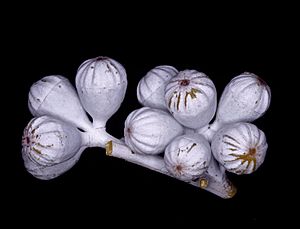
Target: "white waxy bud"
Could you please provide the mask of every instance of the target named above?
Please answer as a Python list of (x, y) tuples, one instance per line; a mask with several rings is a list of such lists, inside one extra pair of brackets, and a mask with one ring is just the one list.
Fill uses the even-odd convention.
[(34, 116), (38, 116), (47, 115), (55, 117), (71, 123), (76, 126), (84, 130), (89, 130), (92, 126), (85, 112), (82, 107), (77, 94), (73, 87), (67, 78), (59, 75), (51, 75), (43, 78), (32, 85), (30, 89), (28, 103), (29, 109)]
[(158, 154), (164, 151), (166, 147), (171, 141), (175, 137), (183, 134), (184, 129), (170, 114), (164, 111), (152, 108), (144, 107), (130, 113), (125, 122), (124, 137), (125, 135), (125, 143), (130, 147), (133, 152), (143, 154)]
[(220, 164), (224, 166), (226, 170), (238, 174), (249, 174), (257, 170), (263, 162), (265, 157), (268, 146), (266, 140), (265, 134), (254, 125), (249, 123), (236, 123), (234, 124), (229, 124), (225, 126), (216, 133), (213, 138), (211, 146), (213, 154), (215, 158)]
[(251, 122), (262, 116), (266, 111), (270, 104), (271, 96), (271, 92), (269, 86), (260, 78), (254, 74), (246, 72), (232, 79), (229, 84), (225, 88), (220, 100), (217, 112), (216, 118), (216, 122), (223, 124), (223, 123), (244, 122)]
[(207, 169), (210, 163), (211, 157), (211, 153), (210, 146), (207, 140), (202, 136), (198, 134), (189, 134), (176, 137), (167, 147), (165, 151), (164, 158), (165, 164), (168, 171), (175, 177), (181, 180), (185, 181), (189, 181), (194, 180), (200, 177)]
[(166, 87), (165, 94), (165, 101), (169, 110), (173, 115), (178, 122), (187, 127), (195, 129), (200, 128), (204, 126), (210, 122), (213, 117), (216, 110), (217, 99), (216, 94), (216, 90), (214, 85), (212, 81), (203, 73), (199, 72), (195, 70), (187, 70), (179, 72), (177, 76), (173, 77)]
[(149, 71), (140, 81), (137, 88), (137, 97), (139, 102), (144, 106), (160, 109), (167, 110), (167, 107), (164, 100), (165, 94), (165, 88), (167, 84), (174, 76), (178, 74), (178, 72), (175, 68), (171, 66), (164, 65), (162, 66), (158, 66)]
[[(52, 174), (47, 173), (46, 169), (56, 165), (62, 164), (62, 168), (64, 163), (68, 161), (75, 156), (80, 151), (82, 142), (81, 135), (77, 128), (67, 123), (48, 116), (41, 116), (31, 120), (25, 129), (22, 140), (22, 154), (25, 164), (26, 169), (33, 175), (41, 179), (49, 179), (54, 178)], [(63, 168), (59, 171), (65, 171), (70, 168)], [(60, 175), (57, 171), (54, 176)]]
[(93, 126), (96, 128), (100, 128), (105, 127), (107, 121), (119, 108), (125, 96), (127, 85), (127, 78), (125, 69), (119, 62), (107, 57), (98, 57), (96, 58), (90, 59), (81, 64), (77, 72), (76, 79), (76, 86), (82, 105), (91, 116), (93, 119)]

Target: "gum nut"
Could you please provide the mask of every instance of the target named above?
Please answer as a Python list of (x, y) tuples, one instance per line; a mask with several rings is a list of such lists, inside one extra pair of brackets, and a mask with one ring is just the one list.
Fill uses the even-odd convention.
[(251, 122), (255, 120), (264, 114), (268, 108), (270, 104), (271, 98), (271, 92), (269, 86), (260, 78), (254, 74), (246, 72), (232, 79), (229, 84), (225, 88), (220, 100), (217, 112), (216, 118), (217, 122), (223, 123), (244, 122)]
[(249, 174), (255, 171), (260, 167), (264, 160), (268, 146), (266, 139), (265, 134), (254, 125), (249, 123), (237, 123), (233, 124), (229, 124), (225, 126), (217, 132), (212, 141), (211, 145), (213, 154), (215, 158), (220, 164), (224, 166), (226, 170), (232, 172), (236, 174)]
[[(58, 164), (67, 160), (74, 156), (77, 153), (81, 146), (81, 136), (80, 132), (76, 128), (71, 125), (67, 123), (53, 118), (48, 116), (40, 116), (40, 117), (32, 119), (27, 126), (24, 131), (22, 139), (22, 152), (23, 156), (27, 156), (30, 160), (36, 164), (43, 166), (50, 166), (54, 164)], [(30, 167), (26, 169), (30, 171)]]
[(127, 85), (127, 78), (125, 69), (119, 62), (107, 57), (96, 57), (98, 58), (89, 59), (82, 63), (77, 72), (76, 79), (76, 87), (82, 104), (86, 111), (90, 114), (93, 119), (93, 125), (97, 128), (105, 127), (107, 121), (119, 108), (125, 96)]
[(69, 80), (62, 76), (56, 75), (51, 75), (43, 78), (32, 85), (30, 89), (28, 103), (29, 109), (33, 116), (39, 117), (37, 116), (47, 115), (52, 116), (65, 121), (69, 122), (78, 127), (84, 130), (89, 130), (92, 126), (86, 114), (81, 105), (80, 101), (76, 92), (74, 88), (69, 81)]
[(210, 163), (211, 157), (211, 153), (210, 146), (206, 139), (198, 134), (189, 134), (176, 137), (166, 148), (164, 156), (164, 159), (167, 170), (175, 177), (181, 180), (186, 181), (190, 181), (199, 178), (207, 169)]
[(169, 82), (166, 87), (165, 94), (165, 101), (169, 110), (177, 121), (183, 125), (190, 128), (197, 129), (202, 127), (208, 124), (214, 116), (216, 109), (217, 100), (215, 87), (212, 81), (203, 73), (199, 72), (195, 70), (183, 70)]
[(169, 142), (177, 136), (182, 135), (184, 130), (182, 126), (168, 113), (164, 111), (157, 109), (145, 107), (134, 111), (130, 113), (125, 122), (124, 137), (125, 135), (125, 142), (130, 148), (133, 152), (141, 154), (158, 154), (164, 151)]
[(140, 81), (137, 88), (137, 97), (139, 102), (144, 106), (165, 110), (167, 110), (167, 107), (164, 100), (165, 92), (165, 88), (167, 84), (174, 76), (178, 74), (178, 72), (175, 68), (171, 66), (164, 65), (162, 66), (158, 66), (149, 71)]

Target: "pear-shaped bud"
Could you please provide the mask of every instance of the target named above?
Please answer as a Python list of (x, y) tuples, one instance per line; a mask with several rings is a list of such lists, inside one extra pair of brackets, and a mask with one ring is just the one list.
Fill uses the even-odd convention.
[(165, 88), (167, 84), (172, 78), (173, 77), (178, 74), (178, 72), (175, 68), (171, 66), (164, 65), (162, 66), (158, 66), (149, 71), (140, 81), (137, 88), (137, 97), (139, 102), (144, 106), (160, 109), (167, 110), (167, 107), (164, 100), (165, 94)]
[(215, 87), (212, 81), (203, 73), (199, 72), (195, 70), (187, 70), (179, 72), (177, 76), (173, 77), (166, 87), (165, 94), (165, 99), (167, 106), (169, 110), (173, 115), (175, 119), (183, 125), (187, 127), (195, 129), (200, 128), (204, 126), (210, 122), (214, 115), (216, 108), (217, 100)]
[(227, 123), (240, 122), (251, 122), (255, 120), (264, 114), (268, 108), (270, 104), (271, 96), (271, 92), (269, 86), (260, 78), (254, 74), (246, 72), (232, 79), (229, 84), (225, 88), (220, 100), (217, 112), (216, 118), (216, 122), (223, 124)]
[(28, 103), (29, 109), (34, 116), (38, 116), (47, 115), (52, 116), (65, 121), (69, 122), (78, 127), (84, 130), (89, 130), (92, 126), (85, 112), (82, 107), (77, 94), (73, 87), (67, 78), (57, 75), (50, 75), (52, 76), (47, 76), (38, 81), (31, 86), (29, 94), (29, 99)]
[(207, 169), (210, 163), (211, 157), (211, 153), (210, 146), (206, 139), (202, 136), (198, 134), (189, 134), (176, 137), (167, 147), (165, 151), (164, 158), (165, 164), (168, 171), (175, 177), (181, 180), (185, 181), (189, 181), (194, 180), (200, 177)]
[(124, 67), (116, 61), (107, 57), (98, 57), (96, 58), (90, 59), (81, 64), (77, 72), (76, 79), (76, 87), (82, 104), (86, 111), (90, 114), (93, 119), (93, 124), (95, 128), (105, 127), (107, 121), (119, 108), (125, 96), (127, 85), (127, 76)]
[[(48, 116), (40, 116), (42, 117), (35, 118), (31, 120), (25, 129), (22, 140), (22, 154), (25, 164), (26, 169), (33, 175), (41, 179), (50, 179), (61, 174), (57, 172), (49, 174), (47, 168), (67, 162), (77, 154), (80, 150), (82, 141), (80, 132), (73, 126), (67, 123)], [(68, 168), (64, 168), (59, 170), (65, 172)]]
[(212, 142), (212, 151), (215, 158), (220, 164), (224, 166), (226, 170), (238, 174), (249, 174), (255, 171), (260, 167), (264, 160), (268, 146), (266, 140), (265, 134), (254, 125), (249, 123), (237, 123), (233, 124), (229, 124), (220, 129), (214, 136)]
[(125, 122), (124, 137), (125, 135), (125, 143), (130, 147), (133, 152), (143, 154), (157, 154), (163, 152), (172, 139), (182, 134), (184, 130), (182, 126), (168, 113), (164, 111), (147, 107), (143, 107), (130, 113)]

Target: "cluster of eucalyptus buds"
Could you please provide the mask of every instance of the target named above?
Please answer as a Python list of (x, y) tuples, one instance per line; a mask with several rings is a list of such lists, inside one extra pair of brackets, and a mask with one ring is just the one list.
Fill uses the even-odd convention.
[[(211, 192), (223, 198), (230, 198), (235, 195), (236, 189), (226, 176), (226, 171), (238, 174), (249, 174), (257, 170), (264, 160), (267, 148), (265, 134), (253, 124), (249, 123), (263, 115), (269, 106), (271, 97), (270, 89), (264, 81), (252, 73), (244, 73), (232, 79), (226, 87), (222, 95), (217, 108), (217, 99), (216, 88), (208, 76), (195, 70), (185, 70), (180, 72), (171, 66), (158, 66), (149, 71), (140, 81), (137, 88), (137, 99), (144, 106), (130, 113), (125, 122), (124, 138), (117, 139), (106, 132), (106, 122), (119, 108), (125, 96), (127, 85), (127, 76), (124, 67), (116, 61), (107, 57), (99, 57), (85, 61), (79, 66), (76, 77), (76, 91), (67, 78), (57, 75), (46, 76), (31, 86), (28, 103), (29, 109), (34, 117), (25, 128), (22, 141), (22, 155), (26, 169), (35, 177), (46, 180), (54, 178), (69, 170), (79, 159), (83, 151), (88, 147), (101, 147), (106, 149), (106, 155), (120, 158), (175, 178)], [(92, 120), (88, 118), (86, 112), (91, 116)], [(210, 124), (216, 114), (215, 121)]]

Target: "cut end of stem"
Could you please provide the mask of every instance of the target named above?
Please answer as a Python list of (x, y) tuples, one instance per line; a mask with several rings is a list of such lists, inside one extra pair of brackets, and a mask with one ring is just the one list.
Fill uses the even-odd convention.
[(112, 154), (113, 147), (112, 142), (113, 141), (109, 141), (105, 144), (106, 154), (107, 156), (111, 156)]
[(199, 184), (200, 188), (204, 189), (208, 187), (208, 180), (204, 178), (202, 178), (199, 180)]
[(229, 189), (228, 192), (228, 198), (230, 198), (234, 197), (237, 192), (237, 191), (236, 187), (232, 184), (231, 184)]

